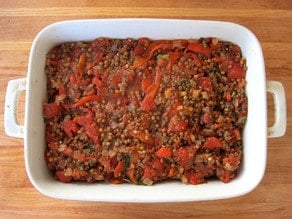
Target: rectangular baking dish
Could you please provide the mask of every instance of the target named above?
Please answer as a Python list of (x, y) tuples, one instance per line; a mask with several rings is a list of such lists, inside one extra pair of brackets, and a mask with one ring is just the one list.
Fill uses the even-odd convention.
[[(266, 83), (264, 59), (259, 41), (253, 33), (246, 28), (237, 24), (227, 22), (194, 20), (152, 19), (98, 19), (96, 20), (74, 20), (55, 23), (43, 29), (36, 37), (32, 45), (29, 60), (27, 77), (10, 81), (7, 88), (5, 108), (5, 129), (7, 134), (14, 137), (24, 138), (24, 153), (26, 172), (31, 182), (38, 191), (48, 196), (63, 199), (91, 201), (120, 202), (169, 202), (215, 200), (240, 196), (250, 192), (259, 184), (265, 172), (267, 153), (267, 137), (279, 137), (285, 134), (286, 126), (286, 106), (284, 88), (280, 82), (270, 81)], [(55, 180), (48, 169), (44, 157), (44, 152), (46, 147), (44, 134), (45, 128), (42, 111), (42, 105), (46, 100), (46, 76), (44, 72), (45, 60), (47, 52), (58, 44), (73, 41), (89, 41), (99, 37), (124, 38), (131, 38), (148, 37), (154, 39), (166, 39), (210, 37), (210, 36), (235, 43), (241, 47), (243, 54), (247, 61), (248, 70), (246, 76), (247, 83), (246, 92), (248, 99), (248, 117), (243, 136), (244, 157), (241, 169), (237, 178), (229, 183), (225, 184), (219, 181), (213, 181), (199, 185), (187, 185), (180, 182), (168, 182), (158, 183), (152, 186), (140, 186), (128, 184), (115, 185), (104, 183), (91, 184), (83, 183), (76, 183), (66, 184)], [(267, 90), (273, 94), (275, 107), (275, 124), (271, 127), (267, 127), (267, 109), (266, 96)], [(24, 90), (26, 91), (25, 114), (24, 125), (17, 124), (16, 119), (18, 95)]]

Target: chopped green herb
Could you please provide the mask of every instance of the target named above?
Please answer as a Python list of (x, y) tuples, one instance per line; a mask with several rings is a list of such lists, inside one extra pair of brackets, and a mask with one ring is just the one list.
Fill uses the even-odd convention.
[(194, 100), (190, 100), (189, 103), (190, 105), (194, 105), (195, 103), (195, 101)]
[(140, 185), (145, 185), (147, 184), (143, 183), (143, 181), (138, 181), (137, 184)]
[(206, 48), (207, 46), (206, 42), (203, 40), (202, 43), (203, 47)]
[(168, 53), (166, 54), (161, 54), (160, 53), (159, 58), (161, 58), (168, 61), (169, 59), (169, 54)]
[(124, 153), (125, 165), (128, 166), (130, 165), (131, 158), (131, 155), (127, 153), (125, 155)]
[(237, 141), (236, 144), (237, 146), (242, 147), (242, 142), (241, 141)]
[(238, 124), (243, 125), (246, 123), (247, 118), (246, 117), (242, 117), (238, 119)]
[(91, 143), (87, 145), (88, 146), (84, 148), (83, 151), (85, 154), (89, 154), (93, 152), (95, 148), (94, 149), (94, 144)]

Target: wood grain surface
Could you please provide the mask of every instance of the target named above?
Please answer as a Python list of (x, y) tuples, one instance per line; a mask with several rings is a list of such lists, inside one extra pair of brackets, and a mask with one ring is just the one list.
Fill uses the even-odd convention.
[[(201, 1), (183, 0), (102, 0), (98, 1), (90, 0), (67, 1), (61, 0), (42, 1), (38, 0), (0, 0), (0, 168), (0, 218), (127, 218), (270, 218), (292, 218), (292, 113), (291, 109), (292, 93), (292, 1), (288, 0), (227, 1), (221, 0), (205, 0)], [(250, 193), (244, 196), (225, 200), (201, 202), (146, 204), (135, 204), (88, 202), (67, 201), (50, 198), (39, 193), (29, 181), (24, 168), (24, 158), (23, 139), (11, 138), (6, 135), (4, 129), (4, 111), (6, 87), (9, 80), (26, 77), (28, 60), (31, 43), (38, 32), (46, 26), (54, 22), (73, 19), (96, 18), (126, 18), (129, 17), (158, 18), (203, 19), (230, 21), (244, 25), (257, 35), (260, 41), (264, 52), (267, 80), (276, 80), (282, 82), (285, 88), (287, 104), (287, 131), (285, 137), (268, 139), (268, 158), (265, 176), (259, 186)], [(268, 123), (272, 124), (274, 120), (274, 111), (272, 97), (268, 95)], [(19, 104), (18, 117), (20, 124), (23, 124), (24, 108), (24, 93), (20, 99)]]

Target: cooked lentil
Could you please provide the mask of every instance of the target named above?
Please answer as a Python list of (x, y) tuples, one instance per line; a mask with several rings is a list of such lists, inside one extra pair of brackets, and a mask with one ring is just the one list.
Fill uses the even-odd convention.
[(183, 40), (152, 40), (147, 38), (133, 39), (121, 39), (99, 38), (90, 42), (75, 42), (58, 45), (47, 54), (45, 72), (47, 76), (47, 93), (48, 101), (42, 105), (46, 127), (46, 135), (47, 149), (44, 155), (48, 165), (58, 180), (63, 182), (84, 181), (91, 183), (99, 181), (107, 181), (113, 183), (130, 183), (151, 185), (156, 182), (173, 179), (180, 180), (185, 183), (196, 184), (207, 182), (211, 178), (217, 178), (226, 183), (236, 177), (243, 156), (242, 143), (242, 133), (247, 115), (247, 98), (245, 94), (245, 82), (246, 62), (241, 53), (241, 49), (235, 44), (211, 37), (206, 38)]

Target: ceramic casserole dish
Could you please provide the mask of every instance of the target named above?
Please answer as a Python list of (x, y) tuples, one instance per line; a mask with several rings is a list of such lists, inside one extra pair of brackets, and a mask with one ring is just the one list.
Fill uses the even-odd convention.
[[(264, 60), (260, 43), (254, 34), (246, 28), (238, 24), (216, 21), (155, 19), (98, 19), (96, 20), (77, 20), (58, 22), (43, 29), (36, 37), (32, 45), (29, 60), (27, 77), (10, 81), (7, 88), (5, 108), (5, 129), (7, 134), (14, 137), (24, 138), (24, 153), (26, 172), (33, 186), (40, 192), (51, 197), (64, 199), (90, 201), (121, 202), (170, 202), (211, 200), (222, 199), (240, 196), (248, 193), (255, 189), (260, 182), (265, 172), (267, 153), (267, 137), (281, 137), (286, 132), (286, 108), (284, 88), (280, 82), (274, 81), (266, 81)], [(105, 183), (90, 184), (86, 183), (63, 183), (56, 180), (52, 175), (47, 167), (44, 155), (46, 146), (45, 139), (45, 127), (42, 110), (42, 106), (46, 99), (46, 76), (44, 71), (46, 55), (53, 47), (64, 42), (81, 41), (89, 41), (99, 37), (122, 38), (133, 38), (146, 37), (154, 39), (182, 39), (206, 37), (218, 37), (221, 40), (230, 41), (240, 46), (243, 54), (247, 61), (247, 72), (246, 77), (247, 83), (246, 92), (248, 99), (248, 116), (243, 135), (243, 149), (244, 155), (242, 165), (238, 176), (229, 183), (224, 184), (218, 180), (198, 185), (189, 185), (174, 181), (159, 183), (152, 186), (141, 186), (129, 184), (123, 184), (117, 185)], [(18, 124), (16, 118), (18, 97), (21, 91), (26, 91), (25, 114), (24, 125)], [(267, 127), (267, 90), (274, 95), (275, 115), (275, 124), (271, 127)]]

